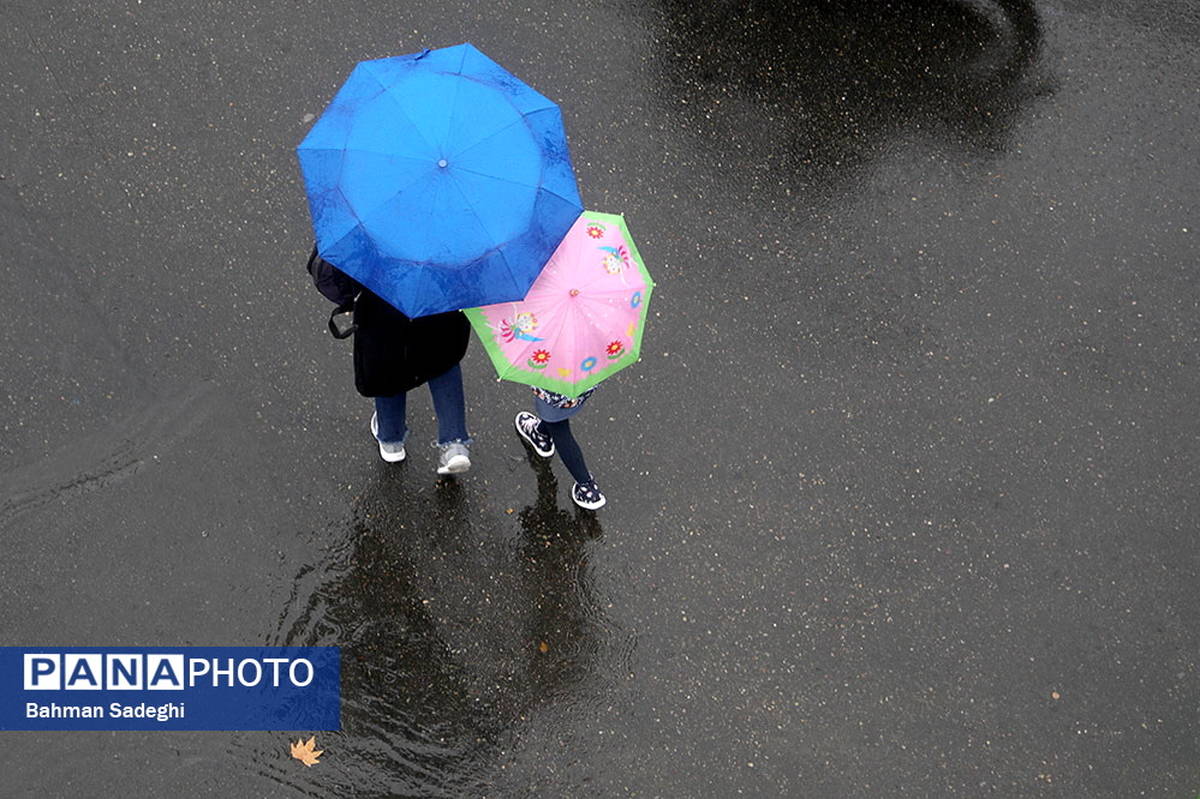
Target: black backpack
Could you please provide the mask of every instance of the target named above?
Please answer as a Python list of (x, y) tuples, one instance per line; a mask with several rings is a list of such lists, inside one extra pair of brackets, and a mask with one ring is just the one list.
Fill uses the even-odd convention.
[(355, 302), (362, 291), (362, 286), (350, 277), (320, 256), (315, 244), (307, 264), (307, 270), (315, 286), (320, 293), (336, 305), (329, 317), (328, 326), (331, 333), (337, 339), (346, 339), (355, 332), (357, 326), (353, 323), (343, 330), (339, 328), (335, 319), (340, 314), (353, 313)]

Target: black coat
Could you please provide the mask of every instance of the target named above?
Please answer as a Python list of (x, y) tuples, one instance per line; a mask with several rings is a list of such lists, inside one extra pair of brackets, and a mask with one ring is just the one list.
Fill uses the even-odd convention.
[(460, 362), (468, 346), (470, 326), (464, 314), (455, 311), (411, 319), (320, 257), (314, 246), (307, 268), (318, 290), (341, 307), (348, 307), (353, 300), (354, 316), (354, 364), (356, 390), (365, 397), (389, 396), (408, 391), (441, 374)]
[(443, 373), (461, 361), (469, 344), (470, 324), (460, 310), (411, 319), (376, 295), (364, 289), (355, 303), (354, 365), (356, 390), (365, 397), (390, 396), (410, 390)]

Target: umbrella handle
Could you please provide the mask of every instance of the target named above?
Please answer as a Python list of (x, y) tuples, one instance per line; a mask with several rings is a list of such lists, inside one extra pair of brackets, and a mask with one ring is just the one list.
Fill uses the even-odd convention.
[(340, 314), (353, 312), (355, 303), (356, 298), (341, 303), (332, 310), (328, 321), (328, 325), (331, 335), (337, 339), (345, 339), (353, 335), (357, 328), (357, 325), (353, 323), (343, 331), (339, 329), (338, 325), (335, 321), (335, 317)]

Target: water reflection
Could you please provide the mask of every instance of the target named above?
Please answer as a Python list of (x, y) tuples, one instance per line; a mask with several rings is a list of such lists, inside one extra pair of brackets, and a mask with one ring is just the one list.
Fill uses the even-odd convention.
[[(538, 500), (516, 514), (521, 530), (513, 535), (511, 518), (473, 499), (472, 486), (451, 481), (416, 488), (404, 468), (384, 470), (355, 503), (352, 522), (320, 570), (308, 569), (297, 576), (295, 596), (284, 617), (279, 644), (343, 646), (343, 733), (327, 736), (325, 768), (300, 779), (320, 779), (322, 787), (353, 786), (357, 794), (461, 795), (482, 790), (494, 780), (499, 758), (532, 714), (544, 705), (585, 702), (605, 689), (605, 674), (611, 674), (611, 630), (595, 597), (588, 557), (589, 544), (603, 533), (594, 516), (577, 516), (557, 508), (554, 476), (538, 462)], [(274, 774), (269, 767), (263, 773), (295, 784), (296, 770)]]
[(1004, 149), (1013, 122), (1028, 98), (1049, 90), (1044, 79), (1033, 76), (1041, 41), (1039, 17), (1031, 0), (889, 0), (880, 4), (826, 0), (792, 3), (752, 0), (694, 3), (683, 0), (659, 0), (665, 19), (658, 60), (690, 129), (713, 136), (727, 165), (743, 166), (742, 176), (763, 171), (814, 184), (847, 176), (885, 150), (889, 139), (904, 129), (948, 143), (994, 151)]

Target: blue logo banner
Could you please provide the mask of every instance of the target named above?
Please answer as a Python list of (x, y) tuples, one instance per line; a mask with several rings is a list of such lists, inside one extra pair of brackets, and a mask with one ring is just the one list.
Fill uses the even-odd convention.
[(336, 647), (0, 647), (0, 730), (214, 730), (331, 731), (340, 729), (340, 649)]

